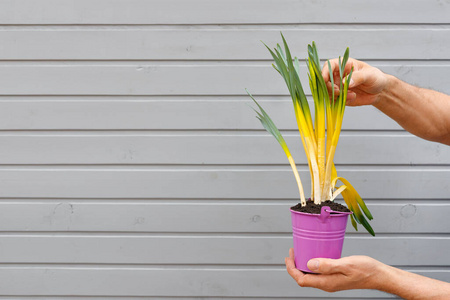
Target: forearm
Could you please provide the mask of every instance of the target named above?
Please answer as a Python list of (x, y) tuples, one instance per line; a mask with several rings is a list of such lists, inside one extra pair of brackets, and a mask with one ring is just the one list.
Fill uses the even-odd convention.
[(406, 130), (420, 137), (425, 139), (450, 145), (450, 96), (434, 91), (416, 87), (408, 84), (390, 75), (386, 75), (388, 78), (388, 84), (373, 105), (381, 111), (393, 119)]
[(411, 300), (420, 300), (425, 299), (430, 300), (449, 299), (450, 295), (450, 283), (440, 281), (412, 273), (392, 267), (384, 265), (375, 284), (375, 288), (382, 291), (397, 295), (404, 299)]

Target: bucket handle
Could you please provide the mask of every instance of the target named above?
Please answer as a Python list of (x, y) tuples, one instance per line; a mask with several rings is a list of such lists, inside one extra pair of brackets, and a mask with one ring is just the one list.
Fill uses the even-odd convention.
[(324, 222), (329, 218), (331, 213), (337, 214), (341, 214), (348, 215), (352, 214), (352, 212), (344, 212), (334, 211), (328, 206), (323, 206), (321, 209), (321, 211), (320, 218), (322, 222)]

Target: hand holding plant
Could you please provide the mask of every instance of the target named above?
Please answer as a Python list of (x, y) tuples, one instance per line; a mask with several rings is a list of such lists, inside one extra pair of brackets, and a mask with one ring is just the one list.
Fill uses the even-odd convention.
[[(349, 89), (347, 95), (347, 100), (346, 105), (351, 106), (371, 105), (377, 103), (380, 99), (381, 93), (387, 88), (389, 81), (389, 75), (385, 74), (380, 70), (361, 61), (350, 58), (344, 68), (344, 75), (349, 74), (353, 69), (352, 77), (349, 84)], [(322, 74), (324, 79), (327, 84), (328, 91), (331, 93), (332, 82), (339, 82), (340, 77), (339, 70), (339, 59), (333, 59), (329, 61), (330, 63), (330, 67), (327, 63), (323, 68)], [(334, 83), (334, 94), (339, 96), (339, 86)], [(332, 70), (333, 78), (330, 78), (330, 69)]]

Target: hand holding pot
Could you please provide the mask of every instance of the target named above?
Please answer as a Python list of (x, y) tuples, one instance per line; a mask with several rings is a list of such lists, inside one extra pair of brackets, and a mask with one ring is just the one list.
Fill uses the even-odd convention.
[(381, 262), (366, 256), (353, 256), (337, 259), (331, 259), (319, 258), (313, 259), (308, 262), (308, 268), (317, 274), (306, 274), (296, 269), (294, 259), (294, 251), (290, 248), (290, 256), (285, 259), (286, 266), (288, 272), (297, 282), (301, 287), (314, 287), (329, 292), (333, 292), (352, 289), (373, 289), (377, 288), (377, 282), (380, 272), (380, 268), (384, 266)]
[(389, 266), (367, 256), (353, 256), (336, 259), (314, 258), (308, 262), (308, 268), (318, 274), (306, 274), (296, 269), (294, 258), (294, 252), (291, 248), (289, 252), (290, 256), (285, 258), (286, 267), (288, 272), (296, 281), (301, 287), (314, 287), (329, 292), (333, 292), (352, 289), (375, 289), (397, 295), (404, 299), (450, 299), (450, 283), (436, 280)]

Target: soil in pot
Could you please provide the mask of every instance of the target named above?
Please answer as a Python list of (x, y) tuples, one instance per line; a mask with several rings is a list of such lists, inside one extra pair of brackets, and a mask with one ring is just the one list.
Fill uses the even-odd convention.
[(336, 202), (328, 200), (323, 202), (319, 205), (315, 204), (314, 202), (309, 199), (306, 202), (306, 206), (302, 207), (300, 203), (290, 208), (292, 209), (292, 210), (305, 213), (316, 214), (320, 214), (321, 212), (321, 208), (324, 206), (329, 206), (331, 210), (335, 211), (344, 212), (350, 212), (350, 210), (345, 206)]

